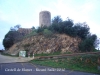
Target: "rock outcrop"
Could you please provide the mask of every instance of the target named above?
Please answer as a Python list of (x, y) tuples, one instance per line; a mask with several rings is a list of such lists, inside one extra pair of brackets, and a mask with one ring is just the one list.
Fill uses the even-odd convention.
[(7, 53), (12, 54), (16, 54), (21, 50), (27, 50), (29, 54), (30, 53), (40, 54), (43, 53), (52, 53), (58, 51), (62, 52), (60, 53), (71, 52), (78, 52), (78, 44), (80, 43), (81, 39), (77, 37), (74, 37), (74, 38), (64, 34), (55, 34), (54, 37), (46, 38), (46, 37), (42, 35), (38, 35), (34, 36), (24, 39), (21, 41), (13, 45), (7, 52)]

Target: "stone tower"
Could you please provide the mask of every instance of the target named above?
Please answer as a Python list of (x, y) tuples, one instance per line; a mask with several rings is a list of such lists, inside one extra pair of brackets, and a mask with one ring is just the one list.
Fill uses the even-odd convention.
[(50, 26), (51, 24), (51, 13), (48, 11), (41, 11), (39, 14), (39, 26), (41, 27), (46, 26)]

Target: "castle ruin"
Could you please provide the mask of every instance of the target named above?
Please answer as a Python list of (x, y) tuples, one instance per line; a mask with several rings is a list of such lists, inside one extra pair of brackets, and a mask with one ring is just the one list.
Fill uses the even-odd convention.
[[(50, 26), (51, 24), (51, 13), (48, 11), (41, 11), (39, 14), (39, 26), (41, 27), (46, 26)], [(32, 32), (32, 29), (30, 28), (19, 28), (18, 31), (22, 36), (23, 34), (23, 36), (28, 34)]]
[(20, 33), (26, 35), (32, 32), (32, 29), (30, 28), (19, 28), (18, 31)]
[(51, 24), (51, 13), (48, 11), (41, 11), (39, 14), (39, 26), (41, 27), (46, 26), (50, 26)]

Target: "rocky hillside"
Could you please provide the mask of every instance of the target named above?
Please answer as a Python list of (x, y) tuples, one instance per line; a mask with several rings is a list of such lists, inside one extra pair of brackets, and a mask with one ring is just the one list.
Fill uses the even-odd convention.
[(64, 34), (55, 34), (53, 37), (47, 38), (42, 35), (38, 35), (34, 36), (24, 39), (21, 41), (15, 44), (8, 50), (7, 49), (7, 53), (12, 54), (19, 54), (17, 53), (21, 50), (27, 50), (29, 54), (30, 53), (34, 53), (36, 54), (45, 53), (50, 53), (54, 52), (59, 51), (62, 53), (69, 52), (78, 52), (78, 45), (81, 40), (79, 39), (81, 38), (75, 37), (77, 38), (73, 37), (75, 38), (66, 35)]

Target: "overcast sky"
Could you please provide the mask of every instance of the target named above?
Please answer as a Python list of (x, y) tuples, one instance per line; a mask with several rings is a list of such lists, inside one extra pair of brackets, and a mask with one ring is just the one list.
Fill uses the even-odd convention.
[(12, 27), (18, 24), (22, 25), (21, 26), (21, 27), (26, 28), (31, 28), (33, 26), (38, 27), (39, 25), (39, 12), (42, 10), (47, 10), (51, 12), (51, 17), (53, 18), (55, 16), (60, 15), (63, 20), (67, 20), (66, 19), (68, 16), (69, 18), (74, 20), (75, 23), (80, 22), (87, 22), (87, 24), (88, 24), (90, 28), (90, 32), (94, 34), (98, 34), (97, 35), (100, 39), (100, 20), (99, 22), (100, 18), (100, 0), (0, 0), (0, 49), (3, 49), (2, 41), (6, 33), (9, 31), (10, 27)]

